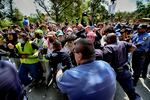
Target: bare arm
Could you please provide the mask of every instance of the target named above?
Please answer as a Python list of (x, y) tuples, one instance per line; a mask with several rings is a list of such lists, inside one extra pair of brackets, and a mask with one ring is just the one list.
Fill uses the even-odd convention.
[(131, 53), (135, 51), (137, 47), (133, 44), (132, 45), (128, 50), (129, 53)]

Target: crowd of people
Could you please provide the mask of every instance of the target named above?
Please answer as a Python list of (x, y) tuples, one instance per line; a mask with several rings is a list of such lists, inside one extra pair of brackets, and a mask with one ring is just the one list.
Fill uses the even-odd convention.
[[(17, 25), (13, 25), (0, 31), (0, 72), (0, 98), (6, 98), (2, 100), (11, 100), (11, 98), (17, 98), (13, 100), (21, 100), (23, 97), (23, 87), (30, 86), (35, 86), (41, 83), (41, 82), (45, 82), (48, 87), (52, 78), (57, 88), (68, 96), (69, 100), (97, 100), (101, 99), (106, 100), (113, 100), (115, 95), (116, 87), (116, 81), (118, 81), (124, 91), (128, 96), (130, 100), (142, 100), (141, 96), (135, 92), (135, 88), (138, 84), (137, 85), (140, 76), (145, 79), (150, 76), (147, 73), (150, 60), (150, 25), (141, 24), (141, 23), (136, 24), (122, 23), (99, 23), (96, 25), (83, 25), (79, 23), (70, 25), (69, 23), (61, 24), (41, 23), (30, 23), (26, 17), (23, 22), (24, 27), (22, 29)], [(13, 64), (7, 62), (9, 59)], [(14, 65), (15, 67), (18, 70), (14, 70)], [(4, 66), (8, 66), (7, 70)], [(46, 74), (44, 77), (44, 72)], [(2, 93), (6, 95), (1, 95)], [(5, 84), (1, 84), (3, 82)], [(12, 93), (16, 95), (12, 95)]]

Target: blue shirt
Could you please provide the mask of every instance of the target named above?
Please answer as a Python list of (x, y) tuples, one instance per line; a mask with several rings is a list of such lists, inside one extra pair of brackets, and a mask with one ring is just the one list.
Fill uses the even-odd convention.
[(138, 34), (138, 33), (133, 36), (132, 41), (135, 45), (139, 45), (141, 46), (137, 46), (137, 47), (136, 51), (145, 52), (147, 52), (149, 50), (150, 44), (150, 33), (146, 33), (146, 32), (142, 34)]
[(107, 100), (113, 100), (116, 88), (116, 76), (114, 71), (110, 66), (109, 64), (103, 61), (89, 61), (76, 67), (71, 69), (64, 72), (63, 76), (59, 77), (57, 80), (57, 84), (59, 88), (60, 88), (62, 92), (67, 94), (69, 99), (70, 100)]
[(29, 25), (29, 20), (28, 19), (24, 19), (23, 21), (23, 25), (24, 27)]
[(15, 70), (15, 66), (9, 62), (7, 61), (0, 61), (0, 100), (22, 100), (23, 93), (23, 89), (21, 85), (21, 83), (18, 76), (17, 70)]

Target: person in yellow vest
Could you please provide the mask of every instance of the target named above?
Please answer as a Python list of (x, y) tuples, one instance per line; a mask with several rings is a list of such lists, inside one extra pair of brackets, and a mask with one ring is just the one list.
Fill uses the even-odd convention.
[(39, 29), (37, 29), (34, 31), (35, 37), (36, 38), (32, 41), (40, 48), (44, 47), (43, 46), (43, 44), (45, 40), (43, 36), (43, 31)]
[[(7, 46), (11, 49), (15, 49), (15, 51), (19, 54), (21, 65), (20, 63), (19, 72), (19, 77), (23, 85), (25, 86), (29, 85), (32, 81), (37, 82), (41, 80), (42, 78), (41, 64), (38, 57), (38, 46), (31, 41), (29, 39), (27, 34), (25, 33), (21, 33), (20, 36), (22, 36), (18, 39), (18, 43), (15, 46), (11, 44), (10, 44)], [(29, 73), (30, 75), (32, 77), (29, 77)]]

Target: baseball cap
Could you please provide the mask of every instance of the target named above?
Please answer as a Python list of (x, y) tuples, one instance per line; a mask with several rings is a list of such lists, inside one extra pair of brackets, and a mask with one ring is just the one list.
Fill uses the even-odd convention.
[(57, 36), (60, 36), (65, 34), (60, 30), (59, 29), (56, 33)]
[(42, 35), (43, 33), (44, 32), (40, 29), (36, 29), (35, 32), (35, 34), (39, 34)]
[(141, 29), (147, 29), (147, 25), (141, 24), (136, 28)]

